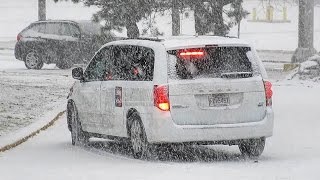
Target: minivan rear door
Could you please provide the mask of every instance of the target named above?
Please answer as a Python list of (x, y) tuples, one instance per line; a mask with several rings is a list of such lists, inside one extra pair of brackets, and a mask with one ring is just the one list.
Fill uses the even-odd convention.
[(210, 47), (212, 48), (178, 50), (169, 52), (169, 95), (171, 107), (171, 115), (175, 123), (179, 125), (207, 125), (228, 124), (254, 122), (262, 120), (266, 113), (265, 94), (263, 81), (261, 76), (253, 71), (253, 64), (246, 55), (251, 49), (247, 47)]

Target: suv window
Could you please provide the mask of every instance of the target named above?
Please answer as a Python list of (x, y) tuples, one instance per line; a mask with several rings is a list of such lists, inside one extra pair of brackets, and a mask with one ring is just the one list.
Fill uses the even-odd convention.
[(226, 77), (237, 78), (243, 78), (252, 77), (253, 73), (252, 64), (247, 55), (250, 50), (250, 47), (209, 47), (211, 48), (189, 49), (185, 49), (169, 51), (167, 52), (170, 54), (169, 63), (169, 77), (172, 79), (185, 79), (208, 78), (222, 78)]
[(61, 23), (60, 26), (59, 30), (59, 34), (63, 36), (72, 36), (72, 34), (69, 28), (69, 24), (65, 23)]
[(24, 36), (34, 36), (38, 35), (35, 33), (43, 33), (45, 29), (45, 24), (39, 23), (35, 24), (33, 24), (22, 33), (26, 35)]
[(110, 48), (106, 47), (98, 52), (91, 61), (87, 67), (84, 73), (84, 79), (86, 82), (95, 81), (102, 81), (105, 79), (106, 75), (106, 62), (109, 57), (108, 54), (110, 54)]
[(73, 24), (69, 24), (69, 27), (71, 32), (71, 36), (74, 37), (80, 38), (80, 31), (78, 27)]
[(39, 26), (38, 31), (39, 33), (43, 33), (44, 35), (46, 28), (46, 24), (42, 23), (40, 23), (39, 25), (38, 23), (38, 28)]
[(60, 35), (59, 34), (59, 29), (60, 29), (59, 25), (60, 27), (59, 23), (46, 23), (46, 31), (45, 29), (46, 34)]
[(118, 80), (139, 81), (150, 81), (153, 79), (154, 61), (154, 53), (152, 49), (144, 47), (136, 46), (113, 46), (112, 57), (107, 63), (106, 70), (107, 68), (107, 80)]

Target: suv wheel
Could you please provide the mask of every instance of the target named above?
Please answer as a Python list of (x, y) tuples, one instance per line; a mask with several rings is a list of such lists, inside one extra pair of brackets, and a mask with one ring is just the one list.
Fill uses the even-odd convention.
[[(132, 145), (133, 153), (134, 158), (139, 159), (146, 158), (149, 153), (149, 144), (148, 144), (146, 135), (141, 122), (136, 117), (132, 122), (130, 126), (130, 140)], [(132, 115), (135, 117), (137, 116)]]
[(238, 145), (241, 153), (246, 156), (251, 157), (259, 157), (262, 153), (264, 149), (265, 145), (265, 137), (258, 139), (250, 139), (242, 142)]
[(57, 63), (56, 62), (56, 66), (60, 69), (70, 69), (73, 65), (74, 64), (68, 61), (62, 61)]
[(87, 133), (82, 130), (81, 124), (79, 120), (77, 111), (74, 105), (71, 111), (71, 133), (72, 145), (86, 145), (89, 141), (89, 135)]
[(33, 50), (31, 51), (30, 51), (26, 54), (24, 59), (25, 65), (28, 69), (40, 69), (42, 68), (44, 64), (38, 52), (34, 50)]

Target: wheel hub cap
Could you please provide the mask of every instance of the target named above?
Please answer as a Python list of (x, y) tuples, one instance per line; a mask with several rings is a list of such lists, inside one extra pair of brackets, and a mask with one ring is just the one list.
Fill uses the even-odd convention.
[(39, 59), (36, 53), (35, 52), (31, 52), (27, 54), (26, 58), (26, 62), (28, 65), (29, 66), (33, 68), (35, 68), (38, 64)]

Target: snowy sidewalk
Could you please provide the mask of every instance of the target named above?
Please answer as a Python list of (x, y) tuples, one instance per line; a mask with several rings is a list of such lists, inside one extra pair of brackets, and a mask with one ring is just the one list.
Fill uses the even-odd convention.
[(23, 62), (12, 59), (4, 59), (0, 55), (0, 131), (0, 136), (19, 129), (33, 123), (50, 111), (55, 110), (56, 103), (66, 102), (66, 98), (70, 88), (74, 81), (71, 76), (70, 70), (64, 70), (56, 69), (54, 65), (48, 65), (42, 70), (27, 70), (24, 66)]

